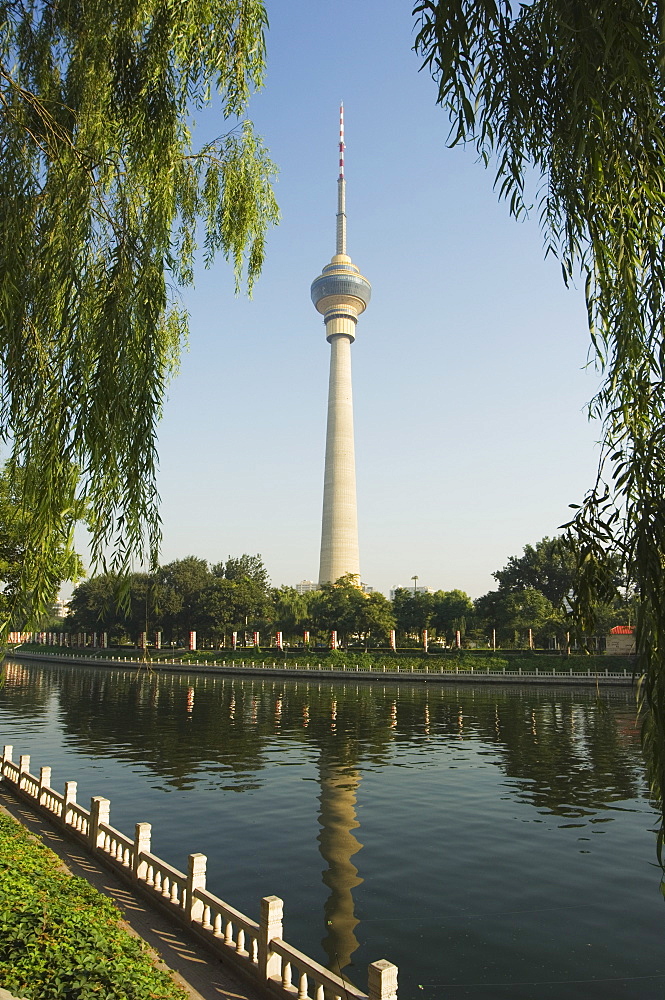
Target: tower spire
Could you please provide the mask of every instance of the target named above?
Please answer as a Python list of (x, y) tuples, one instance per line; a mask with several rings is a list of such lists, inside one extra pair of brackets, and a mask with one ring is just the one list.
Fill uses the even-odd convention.
[(345, 149), (344, 134), (344, 108), (343, 101), (340, 105), (339, 148), (338, 204), (336, 234), (336, 254), (346, 254), (346, 227), (345, 194), (344, 153)]

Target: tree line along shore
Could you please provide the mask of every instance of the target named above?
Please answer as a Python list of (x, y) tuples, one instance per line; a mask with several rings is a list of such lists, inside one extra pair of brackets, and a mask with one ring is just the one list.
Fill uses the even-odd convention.
[(592, 626), (575, 614), (576, 560), (570, 541), (562, 536), (525, 546), (523, 553), (492, 574), (499, 586), (474, 601), (460, 589), (428, 591), (398, 587), (390, 601), (382, 593), (364, 593), (351, 575), (304, 594), (289, 586), (273, 587), (260, 555), (244, 555), (214, 564), (195, 556), (175, 560), (150, 573), (135, 573), (122, 577), (107, 573), (93, 576), (76, 586), (66, 619), (51, 623), (56, 631), (72, 636), (106, 634), (109, 645), (154, 645), (157, 634), (164, 648), (187, 647), (190, 632), (196, 632), (198, 648), (226, 649), (251, 646), (271, 647), (278, 641), (291, 648), (328, 648), (333, 631), (339, 645), (378, 650), (392, 643), (405, 650), (423, 648), (423, 637), (431, 652), (453, 647), (472, 649), (543, 649), (564, 651), (579, 648), (598, 653), (603, 647), (603, 638), (613, 626), (630, 624), (635, 618), (637, 598), (618, 582), (614, 596), (596, 605)]

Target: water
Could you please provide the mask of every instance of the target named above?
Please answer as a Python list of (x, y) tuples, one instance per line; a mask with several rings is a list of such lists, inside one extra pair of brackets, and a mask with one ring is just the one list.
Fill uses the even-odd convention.
[(297, 947), (364, 987), (368, 962), (385, 957), (399, 965), (401, 1000), (590, 1000), (610, 998), (661, 999), (665, 994), (665, 911), (655, 859), (655, 816), (647, 797), (631, 690), (509, 689), (309, 682), (140, 673), (130, 670), (31, 666), (10, 662), (0, 698), (0, 741), (32, 755), (31, 771), (50, 763), (56, 788), (68, 779), (79, 781), (79, 802), (97, 793), (111, 798), (111, 823), (130, 834), (136, 821), (153, 822), (153, 851), (183, 870), (190, 851), (207, 854), (210, 889), (256, 919), (259, 897), (273, 893), (285, 899), (285, 937)]

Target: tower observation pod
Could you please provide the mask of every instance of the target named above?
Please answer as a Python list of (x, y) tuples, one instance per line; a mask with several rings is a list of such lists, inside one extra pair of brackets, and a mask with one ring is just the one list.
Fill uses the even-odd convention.
[(346, 253), (346, 230), (344, 152), (344, 121), (342, 104), (340, 111), (338, 198), (336, 241), (336, 254), (311, 285), (312, 302), (324, 318), (327, 339), (331, 346), (320, 567), (319, 583), (334, 582), (347, 573), (360, 577), (358, 538), (350, 346), (355, 339), (357, 319), (370, 302), (371, 286)]

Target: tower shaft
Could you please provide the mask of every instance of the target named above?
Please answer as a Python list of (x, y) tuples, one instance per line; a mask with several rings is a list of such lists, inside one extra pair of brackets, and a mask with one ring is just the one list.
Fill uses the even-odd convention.
[(348, 573), (360, 575), (359, 560), (353, 418), (350, 337), (340, 333), (330, 336), (331, 351), (328, 404), (321, 547), (319, 583), (333, 582)]

